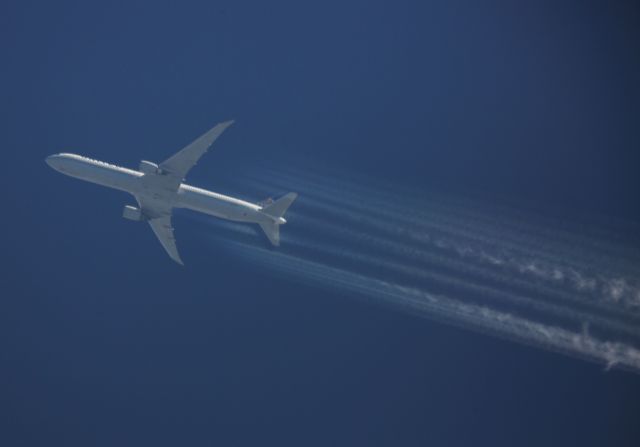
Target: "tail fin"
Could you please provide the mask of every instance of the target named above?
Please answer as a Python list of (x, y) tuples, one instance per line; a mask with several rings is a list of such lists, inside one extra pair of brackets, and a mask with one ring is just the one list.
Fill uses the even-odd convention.
[(297, 197), (297, 193), (291, 192), (271, 203), (263, 207), (262, 211), (272, 217), (279, 218), (283, 216), (289, 207)]
[(260, 222), (259, 224), (269, 240), (275, 247), (280, 245), (279, 226), (287, 221), (283, 220), (283, 216), (292, 203), (297, 198), (297, 194), (292, 192), (287, 194), (275, 201), (263, 207), (262, 212), (270, 217), (275, 219), (273, 221), (269, 220), (264, 222)]

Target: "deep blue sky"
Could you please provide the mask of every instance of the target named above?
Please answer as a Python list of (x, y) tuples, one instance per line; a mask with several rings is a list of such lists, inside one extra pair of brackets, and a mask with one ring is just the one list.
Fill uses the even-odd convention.
[(600, 366), (433, 323), (282, 280), (204, 245), (201, 228), (179, 215), (175, 226), (187, 268), (171, 264), (149, 230), (120, 219), (127, 196), (60, 176), (43, 163), (47, 155), (62, 151), (75, 152), (134, 167), (140, 159), (162, 160), (218, 121), (237, 119), (215, 150), (189, 176), (191, 183), (233, 194), (214, 174), (272, 159), (319, 163), (418, 188), (469, 191), (580, 215), (604, 214), (639, 222), (640, 9), (631, 2), (584, 1), (490, 2), (471, 1), (211, 2), (53, 2), (7, 1), (0, 6), (2, 171), (4, 252), (0, 282), (0, 445), (639, 445), (640, 378), (627, 372), (603, 372)]

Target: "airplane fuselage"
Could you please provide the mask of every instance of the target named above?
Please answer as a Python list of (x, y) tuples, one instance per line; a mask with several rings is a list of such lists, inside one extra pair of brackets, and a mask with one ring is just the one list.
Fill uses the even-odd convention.
[[(261, 212), (262, 206), (182, 183), (178, 187), (176, 191), (163, 188), (160, 184), (156, 186), (151, 182), (141, 181), (145, 174), (139, 171), (118, 166), (74, 154), (62, 153), (48, 157), (46, 161), (54, 169), (66, 175), (111, 188), (129, 193), (148, 202), (160, 202), (174, 208), (183, 208), (234, 221), (257, 223), (273, 221), (273, 217)], [(276, 223), (281, 224), (286, 222), (285, 218), (279, 217)]]
[(258, 224), (271, 244), (275, 246), (280, 246), (280, 225), (287, 223), (283, 216), (297, 197), (296, 192), (290, 192), (275, 200), (270, 199), (259, 204), (252, 203), (199, 188), (183, 183), (187, 174), (216, 140), (234, 122), (230, 120), (218, 124), (176, 153), (159, 164), (144, 160), (139, 163), (139, 170), (129, 169), (75, 154), (61, 153), (47, 157), (46, 162), (54, 169), (66, 175), (111, 188), (126, 192), (134, 196), (139, 206), (125, 205), (121, 216), (132, 221), (147, 222), (163, 247), (173, 261), (183, 264), (176, 242), (172, 220), (172, 213), (175, 208), (184, 208), (231, 221), (254, 223)]

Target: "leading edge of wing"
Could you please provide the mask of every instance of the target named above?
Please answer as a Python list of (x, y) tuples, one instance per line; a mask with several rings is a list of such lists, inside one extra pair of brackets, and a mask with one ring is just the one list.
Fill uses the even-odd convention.
[(159, 165), (162, 170), (180, 179), (184, 179), (189, 171), (198, 161), (201, 157), (215, 141), (234, 121), (230, 120), (218, 124), (184, 148), (163, 162)]

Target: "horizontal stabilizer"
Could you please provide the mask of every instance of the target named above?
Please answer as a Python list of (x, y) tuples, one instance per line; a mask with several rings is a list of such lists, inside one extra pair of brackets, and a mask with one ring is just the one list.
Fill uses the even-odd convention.
[(291, 192), (271, 203), (263, 207), (262, 212), (272, 217), (277, 218), (282, 217), (293, 202), (297, 197), (297, 193)]
[(279, 224), (272, 222), (262, 222), (258, 223), (273, 246), (279, 246), (280, 242), (279, 229)]

